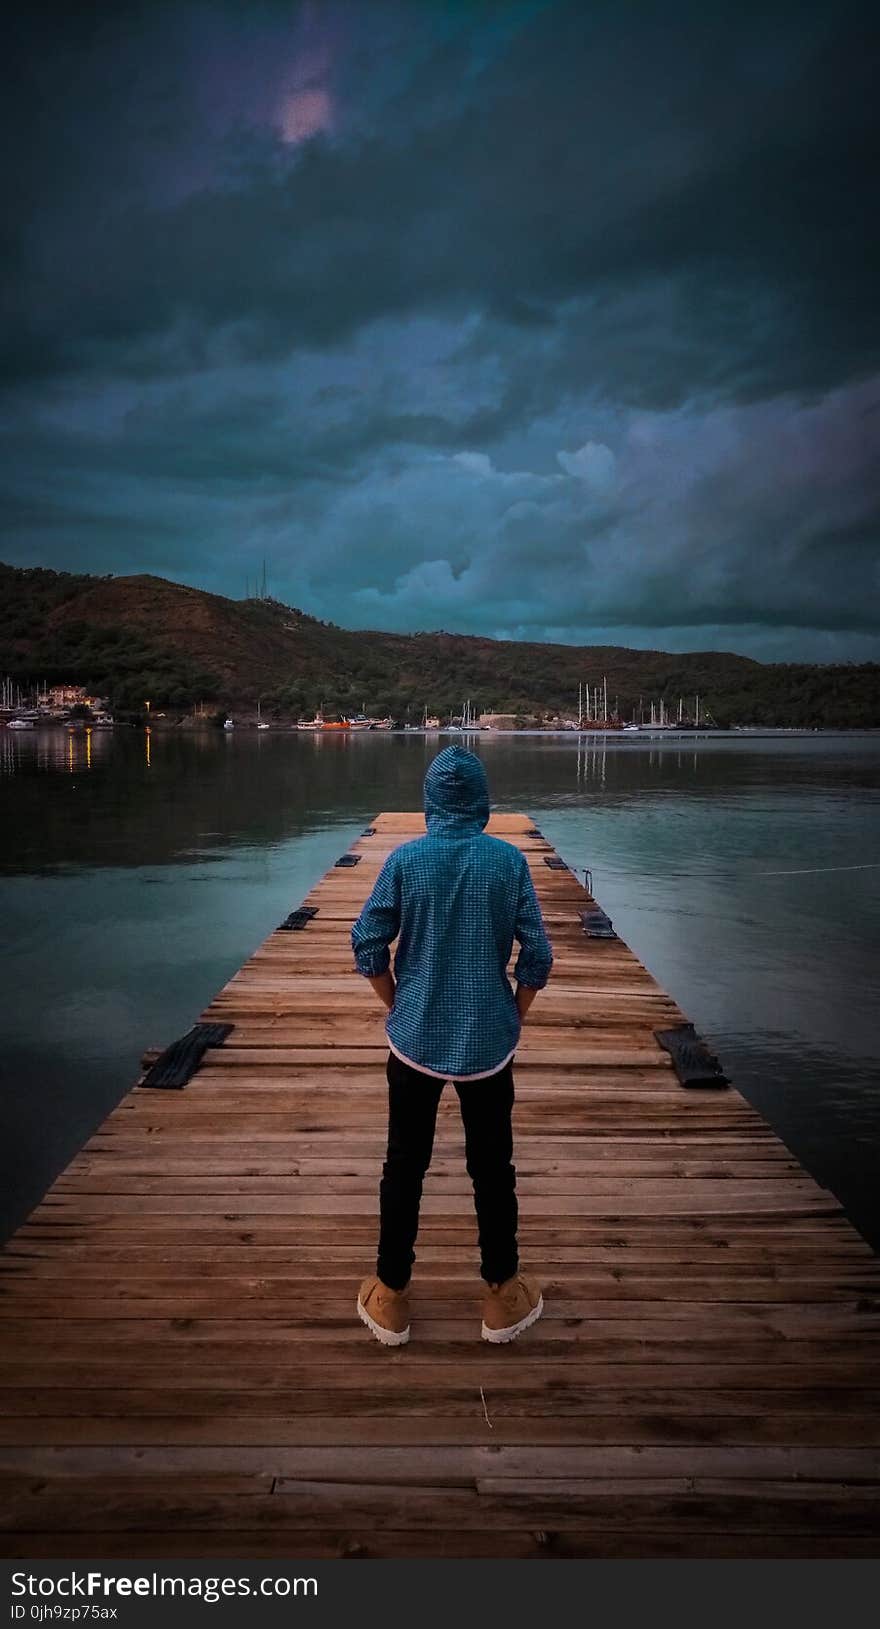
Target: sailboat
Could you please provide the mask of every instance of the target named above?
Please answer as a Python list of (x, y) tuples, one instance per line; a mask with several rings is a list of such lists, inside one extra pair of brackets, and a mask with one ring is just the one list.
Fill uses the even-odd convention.
[(257, 730), (268, 730), (270, 727), (268, 723), (262, 721), (261, 716), (261, 702), (258, 698), (257, 725)]
[(475, 710), (469, 697), (464, 703), (460, 728), (462, 733), (470, 733), (479, 730), (481, 727), (477, 721)]

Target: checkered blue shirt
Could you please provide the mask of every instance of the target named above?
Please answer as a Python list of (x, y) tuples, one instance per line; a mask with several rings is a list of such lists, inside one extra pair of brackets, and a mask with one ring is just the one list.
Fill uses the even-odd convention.
[(455, 745), (434, 758), (425, 780), (426, 836), (402, 844), (389, 855), (350, 935), (358, 972), (373, 977), (389, 969), (391, 942), (398, 940), (394, 966), (397, 994), (385, 1028), (392, 1047), (415, 1065), (449, 1077), (474, 1075), (499, 1068), (519, 1042), (520, 1020), (506, 969), (515, 939), (520, 947), (514, 973), (517, 982), (539, 989), (547, 983), (553, 958), (525, 855), (511, 845), (484, 833), (489, 814), (488, 790), (483, 765), (476, 756)]

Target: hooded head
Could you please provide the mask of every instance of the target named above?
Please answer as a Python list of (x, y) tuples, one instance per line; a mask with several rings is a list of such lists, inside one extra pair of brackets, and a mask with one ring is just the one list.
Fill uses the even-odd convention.
[(490, 812), (488, 785), (485, 770), (479, 758), (459, 745), (452, 745), (437, 755), (428, 767), (424, 783), (424, 803), (427, 829), (431, 834), (472, 835), (482, 831), (488, 822)]

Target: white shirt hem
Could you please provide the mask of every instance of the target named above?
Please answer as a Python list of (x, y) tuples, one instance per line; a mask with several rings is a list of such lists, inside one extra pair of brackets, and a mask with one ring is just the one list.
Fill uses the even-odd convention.
[(452, 1082), (468, 1082), (488, 1078), (502, 1070), (513, 1057), (517, 1049), (515, 1045), (502, 1061), (490, 1069), (473, 1074), (463, 1075), (454, 1075), (433, 1070), (408, 1058), (397, 1049), (386, 1034), (386, 1038), (391, 1051), (397, 1059), (412, 1069), (437, 1079)]

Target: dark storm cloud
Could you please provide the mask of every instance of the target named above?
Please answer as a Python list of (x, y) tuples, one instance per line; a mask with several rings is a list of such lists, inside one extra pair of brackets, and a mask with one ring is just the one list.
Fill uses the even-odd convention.
[[(13, 261), (14, 357), (36, 365), (123, 362), (134, 338), (168, 331), (182, 312), (191, 320), (189, 362), (209, 359), (212, 335), (240, 323), (243, 354), (338, 341), (376, 317), (406, 311), (484, 309), (515, 320), (591, 289), (604, 300), (673, 277), (691, 278), (702, 342), (678, 355), (679, 393), (716, 383), (718, 353), (748, 334), (748, 303), (788, 317), (764, 367), (776, 390), (826, 385), (877, 363), (876, 344), (864, 346), (877, 273), (876, 232), (864, 206), (874, 177), (875, 69), (859, 10), (800, 7), (753, 11), (645, 6), (634, 26), (617, 7), (593, 7), (543, 6), (504, 53), (475, 76), (466, 100), (450, 114), (438, 93), (430, 123), (412, 92), (388, 99), (375, 130), (356, 140), (315, 140), (283, 163), (270, 133), (253, 128), (217, 148), (226, 166), (181, 198), (162, 196), (161, 176), (172, 185), (174, 136), (186, 143), (192, 118), (182, 65), (161, 51), (158, 30), (128, 43), (149, 55), (135, 82), (135, 101), (152, 109), (145, 132), (125, 107), (130, 76), (117, 85), (100, 54), (101, 85), (89, 85), (91, 57), (80, 42), (74, 88), (50, 83), (33, 157), (35, 184), (15, 188), (23, 235)], [(466, 50), (438, 47), (433, 82), (454, 87)], [(71, 132), (81, 161), (60, 185), (56, 164), (58, 128)], [(154, 98), (136, 88), (159, 62)], [(150, 183), (150, 137), (159, 144), (157, 174)], [(603, 383), (615, 386), (614, 355), (605, 359)], [(29, 123), (20, 99), (9, 122)], [(37, 196), (48, 213), (34, 217)]]
[(877, 231), (871, 202), (876, 171), (876, 28), (867, 6), (796, 5), (384, 4), (101, 8), (19, 19), (4, 124), (12, 164), (5, 194), (4, 359), (8, 421), (4, 556), (106, 567), (106, 530), (119, 525), (118, 569), (157, 569), (237, 593), (257, 556), (270, 554), (277, 591), (337, 620), (591, 638), (601, 627), (638, 631), (739, 628), (746, 646), (760, 627), (817, 631), (869, 633), (877, 585), (875, 452)]

